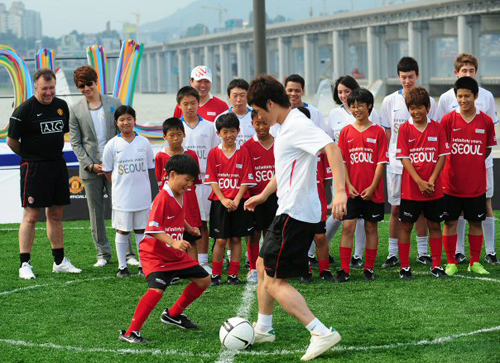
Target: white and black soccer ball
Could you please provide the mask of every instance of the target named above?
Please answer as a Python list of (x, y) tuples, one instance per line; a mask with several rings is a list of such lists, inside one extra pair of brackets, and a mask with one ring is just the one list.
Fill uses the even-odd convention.
[(227, 319), (222, 325), (219, 332), (220, 341), (224, 347), (230, 350), (242, 350), (246, 348), (254, 343), (255, 335), (254, 328), (248, 320), (238, 317), (232, 317), (234, 318)]

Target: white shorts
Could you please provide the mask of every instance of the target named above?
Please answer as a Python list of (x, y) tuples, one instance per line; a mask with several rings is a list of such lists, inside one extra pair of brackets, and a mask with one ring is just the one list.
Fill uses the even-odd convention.
[(393, 206), (399, 206), (401, 203), (401, 190), (402, 174), (397, 174), (387, 171), (387, 182), (388, 202)]
[(489, 167), (488, 169), (487, 167), (487, 185), (486, 198), (492, 198), (494, 194), (494, 174), (493, 167)]
[(132, 212), (115, 210), (112, 210), (112, 227), (117, 230), (128, 232), (135, 230), (143, 230), (146, 228), (150, 210), (149, 208), (144, 210)]
[(201, 184), (203, 185), (197, 185), (196, 188), (196, 193), (198, 201), (200, 212), (202, 222), (203, 221), (207, 221), (209, 220), (210, 212), (211, 201), (208, 199), (212, 191), (212, 187), (209, 185)]

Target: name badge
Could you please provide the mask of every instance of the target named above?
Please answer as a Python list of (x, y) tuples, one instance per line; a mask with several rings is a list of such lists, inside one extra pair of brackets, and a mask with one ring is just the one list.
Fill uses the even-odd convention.
[(428, 137), (428, 141), (437, 141), (437, 137)]
[(207, 115), (214, 116), (216, 115), (216, 112), (210, 111), (209, 112), (208, 110)]
[(480, 134), (484, 134), (485, 132), (485, 130), (483, 129), (476, 129), (475, 132)]
[(236, 164), (236, 168), (242, 169), (243, 165), (242, 167), (242, 164)]
[(367, 138), (367, 142), (370, 143), (376, 143), (376, 139), (371, 138)]

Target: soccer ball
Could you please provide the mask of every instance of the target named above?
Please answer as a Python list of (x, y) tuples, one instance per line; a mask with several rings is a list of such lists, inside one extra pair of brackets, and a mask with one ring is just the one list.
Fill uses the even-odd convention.
[(227, 319), (222, 325), (219, 332), (220, 341), (224, 347), (230, 350), (242, 350), (246, 348), (254, 343), (255, 335), (254, 329), (249, 321), (245, 319), (238, 317), (232, 317), (234, 318)]

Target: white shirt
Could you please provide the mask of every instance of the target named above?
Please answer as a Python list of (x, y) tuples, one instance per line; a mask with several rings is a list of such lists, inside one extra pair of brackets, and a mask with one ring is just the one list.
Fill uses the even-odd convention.
[[(403, 90), (401, 89), (385, 97), (382, 103), (380, 115), (381, 125), (386, 129), (391, 129), (391, 138), (389, 142), (389, 158), (390, 162), (387, 170), (392, 173), (397, 174), (402, 174), (403, 168), (401, 161), (396, 159), (396, 154), (399, 126), (411, 118), (403, 96)], [(431, 107), (428, 115), (432, 120), (436, 120), (436, 115), (437, 107), (434, 99), (430, 96), (430, 101)]]
[(182, 119), (184, 126), (186, 136), (183, 141), (183, 148), (195, 151), (198, 157), (200, 166), (200, 173), (203, 179), (206, 171), (207, 160), (210, 149), (220, 144), (220, 139), (217, 135), (214, 126), (212, 122), (203, 119), (199, 116), (199, 123), (192, 129), (185, 121), (183, 116)]
[(321, 130), (326, 131), (325, 122), (324, 118), (321, 112), (315, 107), (307, 103), (304, 103), (304, 105), (310, 112), (311, 116), (311, 120), (315, 125), (321, 129)]
[(333, 142), (328, 135), (313, 124), (303, 113), (296, 109), (292, 109), (281, 126), (274, 145), (275, 165), (275, 172), (277, 179), (277, 186), (278, 206), (277, 215), (286, 214), (297, 220), (310, 223), (318, 223), (321, 218), (321, 206), (318, 193), (316, 176), (317, 166), (317, 156), (320, 149)]
[[(240, 131), (238, 135), (235, 143), (239, 146), (243, 145), (247, 140), (253, 137), (256, 133), (254, 128), (252, 124), (251, 114), (252, 110), (251, 108), (247, 108), (247, 112), (244, 116), (240, 116), (235, 113), (239, 120), (240, 124)], [(218, 118), (222, 115), (232, 112), (234, 113), (232, 106), (231, 108), (224, 112), (219, 115), (214, 122), (214, 127), (216, 130), (216, 123)]]
[(95, 110), (89, 109), (90, 113), (93, 123), (95, 131), (101, 157), (102, 158), (105, 146), (107, 142), (106, 135), (106, 120), (104, 112), (103, 106), (102, 106)]
[[(327, 133), (334, 141), (338, 143), (340, 133), (342, 129), (348, 125), (353, 124), (356, 120), (354, 116), (346, 109), (344, 105), (340, 105), (342, 106), (332, 109), (329, 114), (327, 129)], [(375, 124), (380, 125), (380, 116), (373, 107), (372, 111), (368, 119)]]
[(104, 149), (103, 160), (103, 172), (112, 172), (112, 208), (115, 210), (130, 212), (144, 210), (150, 208), (152, 200), (149, 174), (148, 169), (155, 169), (154, 154), (150, 142), (144, 137), (136, 133), (135, 138), (129, 143), (119, 134), (111, 139), (106, 145)]

